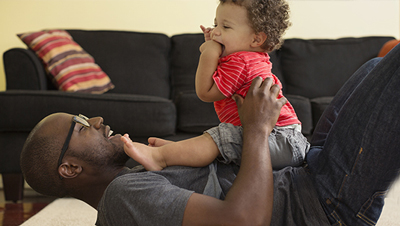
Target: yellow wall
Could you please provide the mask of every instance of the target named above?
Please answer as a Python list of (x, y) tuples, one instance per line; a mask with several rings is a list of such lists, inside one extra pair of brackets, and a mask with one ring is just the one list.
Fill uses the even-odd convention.
[[(0, 0), (0, 59), (2, 63), (2, 52), (13, 47), (25, 47), (15, 34), (24, 32), (55, 28), (68, 29), (104, 29), (137, 31), (160, 32), (169, 35), (198, 32), (200, 23), (210, 27), (213, 23), (214, 13), (219, 0)], [(289, 0), (292, 13), (292, 26), (288, 31), (285, 37), (316, 38), (335, 38), (347, 36), (388, 35), (399, 37), (399, 0), (297, 0)], [(0, 91), (5, 90), (5, 79), (3, 65), (0, 62)]]

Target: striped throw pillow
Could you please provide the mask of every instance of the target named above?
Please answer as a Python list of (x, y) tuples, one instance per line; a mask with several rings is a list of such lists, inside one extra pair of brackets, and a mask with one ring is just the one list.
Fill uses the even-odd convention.
[(93, 93), (100, 94), (114, 88), (114, 86), (106, 73), (95, 63), (94, 58), (90, 55), (78, 44), (74, 42), (70, 34), (63, 30), (47, 30), (43, 31), (19, 34), (17, 35), (29, 48), (33, 50), (42, 61), (47, 71), (57, 88), (63, 91)]

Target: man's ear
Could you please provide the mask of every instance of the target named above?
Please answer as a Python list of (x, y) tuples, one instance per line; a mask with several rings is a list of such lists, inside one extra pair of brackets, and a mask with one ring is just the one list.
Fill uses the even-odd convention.
[(69, 179), (77, 177), (82, 171), (82, 166), (74, 163), (72, 162), (66, 161), (68, 162), (64, 162), (59, 166), (58, 171), (60, 176), (64, 178), (68, 178)]
[(261, 32), (254, 34), (253, 42), (251, 44), (252, 47), (256, 48), (262, 46), (267, 38), (267, 36), (264, 32)]

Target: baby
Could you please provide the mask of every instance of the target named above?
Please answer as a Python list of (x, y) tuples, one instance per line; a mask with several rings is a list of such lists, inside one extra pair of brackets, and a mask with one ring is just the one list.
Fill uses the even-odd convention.
[[(289, 25), (288, 18), (288, 4), (283, 0), (221, 0), (217, 8), (214, 28), (207, 28), (201, 26), (206, 41), (200, 47), (201, 53), (195, 79), (195, 86), (198, 97), (205, 102), (213, 102), (217, 115), (222, 123), (230, 123), (236, 126), (241, 126), (236, 104), (232, 97), (235, 94), (245, 97), (253, 79), (257, 77), (266, 78), (271, 78), (281, 89), (277, 98), (283, 98), (282, 85), (278, 78), (271, 72), (272, 66), (268, 53), (279, 47), (281, 43), (281, 37)], [(291, 104), (287, 102), (282, 108), (281, 113), (274, 129), (269, 137), (269, 143), (273, 169), (279, 169), (289, 165), (294, 166), (301, 165), (309, 148), (309, 144), (301, 132), (301, 124)], [(211, 138), (205, 134), (199, 137), (179, 142), (172, 143), (165, 145), (166, 141), (155, 138), (149, 138), (149, 147), (137, 143), (125, 148), (126, 152), (132, 157), (135, 148), (145, 149), (153, 147), (158, 149), (171, 148), (170, 150), (202, 148), (203, 152), (206, 148), (216, 148), (210, 152), (218, 154), (218, 150)], [(210, 156), (216, 158), (215, 154)]]

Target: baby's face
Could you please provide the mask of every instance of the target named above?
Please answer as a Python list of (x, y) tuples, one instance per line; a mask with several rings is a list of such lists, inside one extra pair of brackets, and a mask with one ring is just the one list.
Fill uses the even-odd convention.
[(251, 44), (254, 40), (255, 31), (251, 28), (247, 14), (247, 11), (245, 7), (239, 6), (232, 3), (221, 3), (217, 8), (214, 28), (211, 33), (211, 39), (221, 44), (223, 49), (222, 57), (231, 54), (235, 52), (244, 51), (252, 51)]

